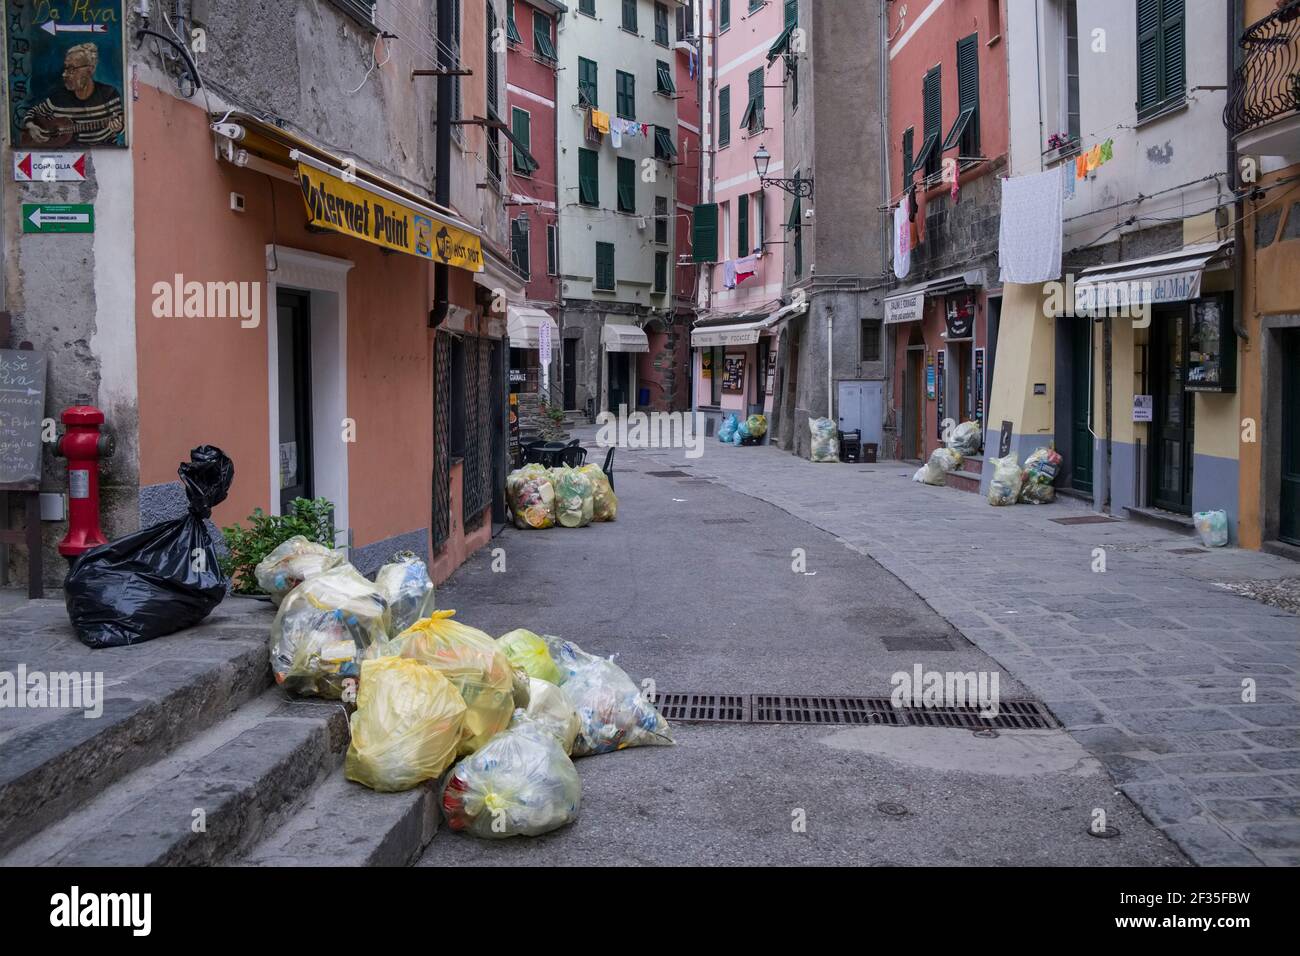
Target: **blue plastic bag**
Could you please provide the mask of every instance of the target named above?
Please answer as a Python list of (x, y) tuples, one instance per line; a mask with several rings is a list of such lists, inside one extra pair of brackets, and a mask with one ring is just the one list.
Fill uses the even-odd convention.
[(724, 443), (733, 443), (735, 433), (740, 424), (737, 414), (730, 414), (724, 421), (719, 431), (718, 436), (719, 440)]

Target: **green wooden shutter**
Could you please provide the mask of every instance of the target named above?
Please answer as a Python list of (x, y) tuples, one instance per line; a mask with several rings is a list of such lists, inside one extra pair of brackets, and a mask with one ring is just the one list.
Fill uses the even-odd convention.
[(525, 279), (530, 278), (531, 271), (530, 266), (529, 233), (527, 226), (527, 220), (511, 219), (511, 246), (513, 262), (520, 273)]
[(553, 224), (547, 226), (547, 275), (557, 275), (557, 227)]
[[(791, 215), (787, 223), (787, 229), (792, 230), (794, 235), (793, 242), (793, 272), (796, 277), (801, 276), (803, 269), (802, 204), (797, 195), (792, 204)], [(801, 181), (801, 172), (796, 172), (794, 178), (797, 190)]]
[(1160, 99), (1160, 0), (1137, 0), (1137, 86), (1138, 96), (1136, 106), (1139, 113), (1154, 106)]
[(798, 26), (798, 0), (785, 0), (784, 9), (784, 28), (788, 30)]
[(621, 118), (631, 120), (635, 119), (635, 75), (618, 70), (616, 77), (616, 113)]
[(1162, 85), (1161, 94), (1162, 101), (1181, 96), (1185, 91), (1186, 80), (1185, 59), (1185, 0), (1163, 0), (1161, 7), (1161, 44), (1163, 61), (1161, 72)]
[(958, 93), (958, 114), (970, 108), (974, 111), (961, 136), (959, 154), (967, 156), (978, 155), (980, 138), (979, 133), (979, 84), (978, 61), (978, 34), (973, 34), (958, 41), (956, 48)]
[(636, 166), (635, 161), (629, 158), (619, 157), (617, 161), (617, 211), (630, 213), (635, 212), (635, 190)]
[(580, 204), (595, 206), (599, 205), (598, 155), (595, 151), (579, 148), (579, 200)]
[(730, 28), (730, 4), (729, 0), (719, 0), (719, 14), (718, 27), (719, 31), (724, 31)]
[(748, 82), (749, 102), (743, 123), (752, 133), (763, 128), (764, 122), (762, 110), (764, 105), (764, 70), (760, 68), (750, 72), (748, 76)]
[(749, 241), (749, 195), (742, 194), (738, 198), (738, 226), (737, 257), (747, 257), (751, 252)]
[(904, 132), (902, 145), (903, 153), (902, 165), (903, 179), (903, 186), (905, 190), (911, 185), (914, 144), (914, 128), (910, 127)]
[(731, 120), (730, 101), (730, 86), (725, 86), (720, 91), (718, 97), (718, 141), (719, 147), (725, 147), (729, 145), (730, 139), (730, 124)]
[(692, 230), (693, 261), (697, 263), (704, 262), (716, 262), (718, 258), (718, 205), (714, 203), (696, 205), (693, 210)]
[(513, 107), (511, 129), (516, 142), (523, 146), (523, 151), (517, 146), (512, 147), (512, 163), (515, 171), (527, 175), (533, 171), (534, 167), (529, 161), (531, 149), (530, 117), (528, 113)]
[(596, 15), (596, 5), (595, 0), (579, 0), (579, 12), (587, 15), (594, 16)]
[(622, 28), (630, 32), (636, 33), (638, 28), (637, 17), (637, 4), (636, 0), (622, 0)]
[(655, 281), (654, 290), (656, 293), (663, 294), (667, 292), (668, 278), (668, 253), (664, 252), (657, 252), (655, 255)]
[(668, 244), (668, 227), (669, 223), (668, 212), (668, 197), (655, 196), (655, 243), (664, 245)]
[(942, 113), (941, 68), (937, 65), (926, 73), (923, 84), (924, 139), (929, 140), (932, 136), (936, 138), (935, 146), (929, 150), (925, 158), (925, 171), (927, 175), (937, 171), (940, 165), (940, 153), (937, 140), (942, 137)]
[(596, 288), (605, 291), (613, 290), (616, 284), (614, 259), (615, 247), (612, 243), (596, 242)]
[(598, 66), (596, 62), (579, 56), (578, 66), (579, 88), (581, 99), (585, 100), (585, 104), (593, 108), (598, 108)]

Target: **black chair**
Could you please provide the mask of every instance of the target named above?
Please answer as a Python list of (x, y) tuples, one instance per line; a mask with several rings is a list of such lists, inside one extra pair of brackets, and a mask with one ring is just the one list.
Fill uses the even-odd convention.
[(521, 445), (521, 456), (523, 464), (542, 463), (543, 461), (541, 449), (546, 443), (541, 439), (536, 439)]
[(577, 445), (575, 439), (575, 442), (564, 448), (559, 457), (562, 464), (575, 468), (581, 467), (586, 462), (587, 450)]
[(610, 447), (609, 449), (602, 469), (607, 478), (612, 492), (614, 489), (614, 469), (615, 447)]

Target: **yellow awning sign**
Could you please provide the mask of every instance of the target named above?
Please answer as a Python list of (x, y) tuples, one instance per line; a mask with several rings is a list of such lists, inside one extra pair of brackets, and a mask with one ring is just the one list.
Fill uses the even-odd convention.
[(359, 182), (348, 182), (334, 175), (299, 162), (297, 172), (310, 223), (390, 249), (475, 272), (483, 271), (484, 266), (481, 242), (477, 235), (399, 201), (371, 191)]

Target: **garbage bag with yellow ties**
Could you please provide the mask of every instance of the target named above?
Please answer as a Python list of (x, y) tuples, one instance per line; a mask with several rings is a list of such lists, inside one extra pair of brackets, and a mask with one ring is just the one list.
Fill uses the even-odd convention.
[(489, 839), (541, 835), (575, 820), (581, 800), (581, 780), (557, 738), (533, 722), (527, 722), (495, 735), (480, 750), (460, 761), (447, 777), (441, 795), (441, 805), (450, 829)]
[(377, 656), (390, 631), (389, 605), (377, 588), (348, 563), (303, 580), (284, 599), (271, 626), (271, 663), (276, 681), (297, 695), (341, 699), (346, 683), (359, 677), (361, 660)]
[(595, 464), (583, 465), (579, 470), (592, 483), (594, 509), (593, 520), (599, 522), (614, 521), (617, 515), (618, 501), (608, 477), (600, 466)]
[(346, 777), (379, 792), (403, 791), (441, 775), (454, 760), (462, 735), (466, 706), (458, 691), (443, 674), (419, 660), (397, 657), (384, 657), (362, 662), (356, 711), (350, 716), (351, 738), (344, 765)]
[(513, 710), (513, 670), (507, 657), (492, 638), (483, 632), (453, 620), (455, 610), (439, 610), (402, 632), (387, 647), (387, 653), (423, 661), (443, 673), (459, 691), (467, 708), (459, 754), (468, 754), (483, 746), (492, 736), (508, 726)]
[(522, 628), (510, 631), (498, 638), (497, 644), (506, 655), (512, 666), (526, 672), (530, 677), (557, 684), (561, 681), (561, 673), (551, 657), (545, 640), (533, 632)]

